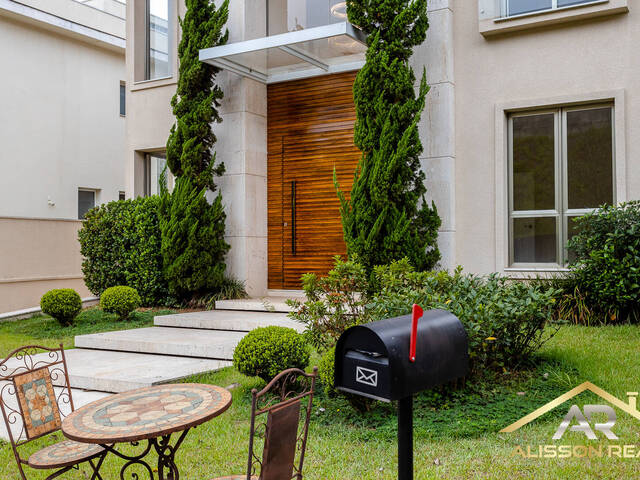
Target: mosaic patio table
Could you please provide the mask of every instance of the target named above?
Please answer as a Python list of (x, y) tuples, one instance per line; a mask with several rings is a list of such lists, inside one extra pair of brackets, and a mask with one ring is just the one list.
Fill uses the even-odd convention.
[[(153, 469), (145, 459), (153, 449), (158, 455), (157, 473), (160, 480), (179, 480), (179, 471), (175, 461), (175, 455), (190, 429), (216, 417), (228, 409), (232, 400), (230, 392), (218, 386), (198, 384), (174, 384), (149, 387), (110, 396), (89, 404), (73, 412), (63, 421), (62, 431), (67, 438), (80, 442), (101, 445), (107, 450), (125, 461), (120, 471), (120, 478), (124, 480), (128, 471), (133, 479), (139, 479), (137, 470), (141, 469), (148, 473), (150, 480), (155, 479)], [(129, 455), (119, 451), (115, 446), (119, 443), (128, 443), (143, 449), (137, 455)], [(177, 439), (172, 445), (171, 440), (172, 434), (179, 434)], [(146, 440), (146, 447), (142, 442)]]

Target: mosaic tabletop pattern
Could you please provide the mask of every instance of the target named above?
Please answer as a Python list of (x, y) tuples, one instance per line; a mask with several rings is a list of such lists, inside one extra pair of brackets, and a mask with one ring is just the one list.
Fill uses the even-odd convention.
[(55, 444), (47, 447), (31, 455), (28, 460), (28, 464), (33, 468), (40, 469), (48, 469), (73, 465), (95, 456), (105, 451), (101, 446), (67, 440)]
[(217, 386), (198, 384), (175, 384), (148, 387), (107, 397), (75, 411), (66, 418), (62, 425), (62, 432), (70, 439), (85, 443), (106, 444), (137, 441), (165, 435), (201, 424), (224, 412), (231, 404), (231, 394), (225, 389)]

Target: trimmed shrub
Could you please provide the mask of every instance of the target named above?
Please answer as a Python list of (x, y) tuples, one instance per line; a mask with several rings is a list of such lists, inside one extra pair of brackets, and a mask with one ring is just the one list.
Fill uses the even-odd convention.
[(335, 363), (335, 347), (332, 347), (323, 354), (320, 361), (318, 374), (320, 381), (324, 387), (326, 395), (332, 394), (336, 392), (334, 383)]
[(596, 312), (601, 323), (617, 323), (627, 321), (637, 323), (640, 319), (640, 310), (637, 303), (640, 298), (640, 201), (633, 201), (613, 206), (604, 206), (593, 212), (574, 220), (576, 233), (568, 243), (568, 249), (575, 259), (570, 266), (575, 286), (581, 293), (581, 297), (590, 310)]
[(99, 206), (88, 212), (79, 233), (79, 239), (83, 258), (82, 269), (87, 287), (94, 294), (100, 296), (107, 288), (120, 285), (127, 285), (137, 290), (144, 305), (169, 305), (176, 302), (169, 295), (167, 283), (163, 274), (161, 248), (161, 239), (158, 216), (160, 201), (158, 195), (130, 200), (112, 202)]
[(109, 288), (104, 291), (100, 299), (100, 306), (104, 312), (117, 314), (120, 320), (125, 320), (129, 318), (129, 314), (141, 306), (141, 298), (136, 290), (127, 286), (117, 286)]
[(76, 317), (80, 312), (82, 308), (82, 302), (80, 296), (74, 289), (54, 289), (49, 291), (43, 295), (40, 302), (40, 306), (43, 313), (49, 315), (58, 321), (63, 326), (71, 325)]
[(310, 358), (309, 350), (304, 338), (293, 329), (284, 327), (271, 326), (253, 330), (241, 340), (235, 350), (233, 360), (234, 366), (242, 373), (248, 376), (257, 376), (268, 382), (280, 372), (289, 368), (296, 368), (303, 369), (308, 366)]

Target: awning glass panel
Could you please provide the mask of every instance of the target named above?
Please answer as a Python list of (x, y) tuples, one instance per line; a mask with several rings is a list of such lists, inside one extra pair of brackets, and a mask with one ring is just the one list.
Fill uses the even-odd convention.
[(359, 69), (364, 63), (366, 48), (366, 42), (364, 34), (348, 23), (342, 22), (328, 25), (220, 46), (200, 51), (200, 60), (265, 83), (272, 83), (326, 74)]

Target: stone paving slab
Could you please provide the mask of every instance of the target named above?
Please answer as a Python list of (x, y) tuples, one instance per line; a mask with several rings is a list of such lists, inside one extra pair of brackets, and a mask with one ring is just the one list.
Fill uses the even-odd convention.
[(84, 335), (75, 337), (75, 346), (80, 348), (108, 350), (124, 352), (149, 353), (174, 356), (195, 357), (209, 359), (232, 360), (235, 347), (246, 332), (225, 331), (183, 328), (157, 327), (144, 328)]
[[(232, 365), (229, 361), (158, 355), (124, 352), (75, 348), (64, 350), (69, 372), (69, 377), (72, 388), (117, 393), (178, 380), (195, 374), (217, 370)], [(45, 362), (47, 353), (34, 356), (35, 363), (40, 358)], [(11, 369), (13, 364), (18, 364), (14, 359), (6, 364)], [(57, 384), (64, 384), (64, 379), (60, 378)]]
[(72, 387), (118, 393), (126, 391), (179, 380), (189, 376), (205, 372), (214, 371), (232, 365), (229, 361), (145, 354), (103, 350), (93, 350), (77, 348), (65, 351), (69, 369), (70, 380)]
[(236, 310), (249, 311), (270, 312), (287, 313), (292, 311), (292, 308), (287, 305), (286, 302), (287, 298), (297, 298), (304, 299), (301, 297), (266, 297), (231, 300), (220, 300), (215, 302), (215, 306), (216, 310)]
[(303, 332), (305, 326), (287, 317), (287, 313), (260, 312), (235, 310), (211, 310), (209, 311), (195, 312), (156, 316), (153, 323), (157, 326), (190, 328), (214, 330), (235, 331), (239, 331), (248, 332), (256, 328), (270, 326), (282, 326), (295, 329), (295, 331)]

